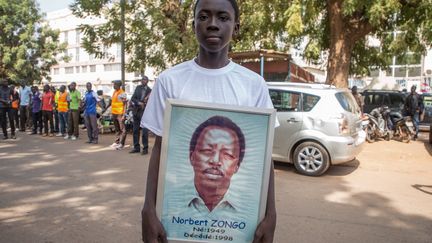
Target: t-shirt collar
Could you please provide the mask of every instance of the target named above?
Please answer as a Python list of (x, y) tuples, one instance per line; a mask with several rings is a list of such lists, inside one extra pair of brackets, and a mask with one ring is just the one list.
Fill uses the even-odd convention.
[(189, 61), (189, 64), (192, 68), (194, 70), (201, 73), (208, 75), (220, 75), (226, 73), (230, 71), (235, 67), (234, 62), (233, 63), (230, 59), (229, 62), (226, 66), (216, 69), (211, 69), (205, 68), (197, 64), (194, 59), (193, 59)]

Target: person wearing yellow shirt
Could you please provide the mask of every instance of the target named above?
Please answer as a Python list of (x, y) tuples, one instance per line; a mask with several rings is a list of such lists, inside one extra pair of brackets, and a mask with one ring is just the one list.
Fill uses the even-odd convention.
[(113, 88), (114, 86), (114, 92), (112, 96), (111, 103), (107, 108), (111, 107), (112, 118), (114, 123), (115, 130), (116, 136), (115, 142), (110, 146), (116, 150), (120, 150), (124, 148), (126, 137), (126, 129), (124, 121), (125, 120), (125, 116), (127, 109), (127, 95), (121, 87), (123, 83), (120, 81), (114, 81)]
[(66, 136), (66, 131), (68, 120), (68, 115), (70, 98), (69, 94), (66, 90), (66, 86), (62, 85), (59, 89), (55, 99), (56, 99), (57, 108), (59, 119), (59, 123), (60, 127), (59, 128), (59, 133), (55, 136), (59, 137), (63, 137)]

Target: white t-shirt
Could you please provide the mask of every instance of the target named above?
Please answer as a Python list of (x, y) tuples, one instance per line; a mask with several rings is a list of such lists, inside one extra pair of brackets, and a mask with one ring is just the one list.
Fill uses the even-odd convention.
[[(225, 67), (218, 69), (209, 69), (199, 66), (194, 60), (190, 60), (175, 66), (161, 73), (154, 86), (141, 121), (141, 127), (146, 127), (158, 136), (162, 136), (163, 132), (163, 126), (165, 103), (167, 98), (203, 102), (265, 108), (273, 108), (268, 89), (264, 79), (256, 73), (237, 64), (231, 61)], [(279, 124), (276, 120), (276, 126)]]

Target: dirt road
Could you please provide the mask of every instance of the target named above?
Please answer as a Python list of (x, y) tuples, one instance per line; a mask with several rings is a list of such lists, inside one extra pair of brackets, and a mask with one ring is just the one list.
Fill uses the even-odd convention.
[[(101, 135), (100, 144), (87, 146), (84, 139), (69, 142), (59, 138), (32, 136), (19, 133), (16, 141), (9, 140), (0, 142), (0, 242), (141, 242), (140, 215), (145, 187), (149, 155), (128, 154), (128, 150), (115, 151), (107, 147), (112, 143), (112, 135)], [(358, 159), (345, 165), (332, 167), (326, 175), (318, 178), (307, 177), (296, 174), (292, 165), (276, 164), (276, 190), (278, 217), (275, 242), (432, 242), (432, 147), (425, 143), (427, 134), (422, 134), (420, 141), (405, 144), (393, 141), (389, 142), (384, 141), (366, 145)]]

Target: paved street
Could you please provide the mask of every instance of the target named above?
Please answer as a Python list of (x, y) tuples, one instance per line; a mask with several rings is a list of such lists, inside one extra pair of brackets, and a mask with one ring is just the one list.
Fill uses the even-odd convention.
[[(83, 135), (79, 141), (66, 141), (61, 138), (33, 136), (19, 133), (17, 140), (0, 141), (0, 242), (136, 242), (140, 242), (140, 211), (143, 199), (149, 155), (128, 154), (129, 150), (115, 151), (107, 147), (113, 142), (113, 135), (101, 135), (100, 144), (87, 146)], [(277, 163), (276, 168), (276, 190), (278, 217), (275, 242), (417, 242), (432, 242), (432, 148), (426, 141), (426, 134), (421, 134), (420, 140), (406, 144), (394, 141), (382, 141), (367, 145), (357, 160), (344, 165), (332, 167), (324, 177), (312, 178), (296, 174), (293, 166)]]

